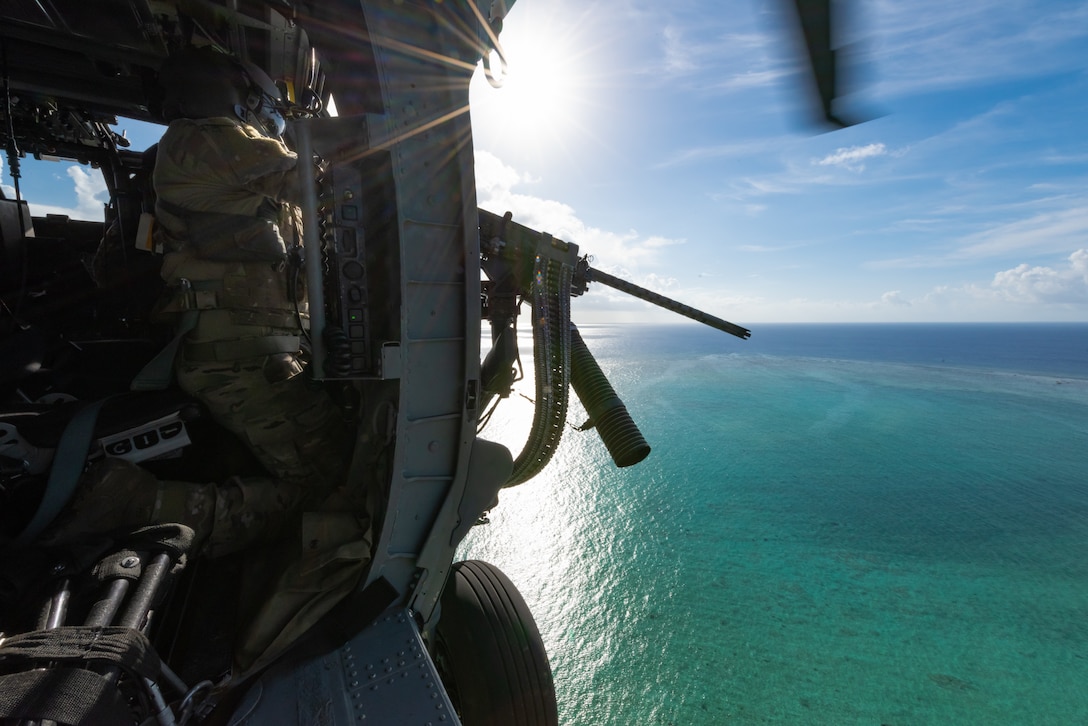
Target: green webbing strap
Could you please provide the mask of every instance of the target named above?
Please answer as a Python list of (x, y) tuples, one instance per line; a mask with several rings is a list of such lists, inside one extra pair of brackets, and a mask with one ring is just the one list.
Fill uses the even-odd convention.
[(51, 472), (41, 501), (31, 521), (13, 541), (12, 545), (17, 547), (29, 544), (55, 519), (73, 494), (83, 470), (93, 436), (98, 415), (107, 398), (89, 404), (79, 410), (69, 421), (62, 434), (55, 452)]
[(178, 331), (174, 338), (136, 375), (130, 385), (130, 390), (139, 391), (164, 390), (169, 387), (173, 380), (174, 363), (179, 346), (185, 335), (195, 327), (199, 319), (199, 310), (190, 310), (183, 313), (178, 325)]

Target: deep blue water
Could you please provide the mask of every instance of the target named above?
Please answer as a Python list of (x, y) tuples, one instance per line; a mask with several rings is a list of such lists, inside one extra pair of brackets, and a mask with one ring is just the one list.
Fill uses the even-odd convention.
[[(697, 325), (639, 327), (637, 339), (654, 346), (669, 347), (691, 354), (730, 353), (899, 363), (926, 366), (973, 367), (1076, 376), (1088, 379), (1088, 323), (1012, 324), (767, 324), (754, 326), (752, 337), (745, 341)], [(625, 335), (630, 326), (588, 326), (581, 331), (593, 331), (602, 336)]]
[[(583, 326), (582, 334), (654, 449), (649, 459), (633, 468), (616, 469), (594, 433), (569, 430), (552, 464), (535, 480), (503, 493), (489, 525), (473, 529), (462, 554), (495, 562), (514, 579), (529, 602), (549, 648), (564, 724), (1088, 724), (1088, 408), (1088, 325), (757, 325), (749, 342), (697, 327)], [(520, 450), (532, 405), (517, 396), (504, 403), (483, 435)], [(573, 403), (569, 422), (580, 425), (585, 413)]]

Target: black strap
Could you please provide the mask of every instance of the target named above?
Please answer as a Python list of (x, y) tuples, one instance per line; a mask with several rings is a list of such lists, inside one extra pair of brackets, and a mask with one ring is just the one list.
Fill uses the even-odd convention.
[(112, 665), (153, 680), (157, 679), (161, 670), (160, 658), (146, 637), (135, 629), (118, 626), (97, 627), (91, 626), (64, 626), (54, 629), (33, 631), (7, 637), (0, 646), (0, 665), (6, 668), (32, 667), (36, 664), (59, 662)]
[(91, 725), (114, 726), (131, 726), (133, 718), (116, 685), (103, 675), (77, 668), (50, 668), (0, 675), (0, 719), (29, 719), (48, 720), (69, 726)]
[(11, 544), (15, 548), (29, 544), (53, 521), (70, 499), (75, 490), (83, 470), (90, 447), (99, 413), (106, 399), (87, 404), (72, 417), (64, 430), (55, 453), (50, 474), (43, 497), (30, 523), (17, 535)]

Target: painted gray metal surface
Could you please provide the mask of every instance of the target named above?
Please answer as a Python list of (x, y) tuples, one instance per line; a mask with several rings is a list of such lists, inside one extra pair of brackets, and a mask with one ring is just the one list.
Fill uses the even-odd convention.
[(380, 122), (370, 129), (372, 147), (389, 149), (396, 192), (401, 271), (400, 380), (395, 453), (386, 514), (367, 582), (386, 577), (428, 619), (452, 563), (459, 504), (463, 498), (475, 439), (477, 412), (473, 392), (478, 388), (480, 311), (478, 274), (479, 242), (468, 98), (469, 81), (479, 56), (475, 39), (457, 30), (475, 25), (477, 18), (466, 6), (404, 3), (396, 14), (388, 12), (385, 3), (363, 1), (361, 6), (373, 44), (383, 106)]
[(334, 651), (300, 664), (292, 664), (271, 671), (252, 686), (230, 722), (231, 726), (248, 726), (260, 724), (305, 725), (360, 724), (374, 726), (461, 726), (457, 716), (428, 654), (416, 623), (408, 610), (400, 608), (388, 611), (372, 625)]

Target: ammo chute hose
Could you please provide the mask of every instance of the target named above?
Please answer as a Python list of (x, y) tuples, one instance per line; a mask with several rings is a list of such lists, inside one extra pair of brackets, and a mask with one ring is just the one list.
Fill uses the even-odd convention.
[(522, 451), (514, 461), (512, 474), (504, 486), (512, 486), (526, 481), (540, 472), (553, 456), (560, 440), (566, 420), (570, 379), (570, 294), (572, 269), (570, 265), (538, 256), (535, 262), (532, 298), (532, 317), (535, 389), (535, 409), (529, 437)]
[(577, 329), (572, 325), (571, 338), (571, 384), (590, 417), (590, 422), (597, 431), (617, 466), (626, 467), (639, 463), (649, 455), (650, 447), (586, 345)]

